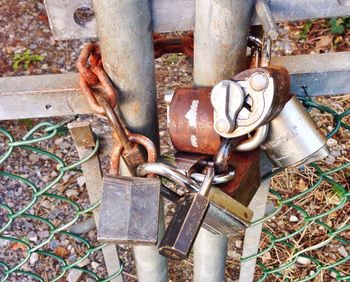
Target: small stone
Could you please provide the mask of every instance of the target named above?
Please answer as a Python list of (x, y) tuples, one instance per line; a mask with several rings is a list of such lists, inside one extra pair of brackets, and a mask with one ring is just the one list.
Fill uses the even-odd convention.
[(35, 44), (30, 44), (29, 47), (32, 51), (33, 50), (37, 48), (38, 46)]
[(335, 157), (331, 155), (327, 157), (325, 161), (327, 164), (332, 165), (333, 165), (335, 161)]
[(37, 162), (39, 160), (39, 156), (37, 154), (33, 153), (32, 152), (29, 156), (29, 160), (33, 162)]
[(38, 238), (38, 236), (34, 231), (30, 231), (27, 235), (28, 240), (32, 242), (36, 242)]
[(30, 257), (30, 261), (29, 259), (30, 265), (34, 265), (39, 259), (39, 255), (36, 253), (32, 253)]
[(331, 277), (335, 279), (337, 278), (337, 272), (336, 274), (333, 270), (330, 274)]
[(72, 145), (70, 143), (66, 142), (62, 142), (60, 145), (61, 148), (64, 149), (69, 149)]
[(50, 177), (46, 175), (41, 178), (41, 179), (44, 183), (48, 183), (50, 179)]
[(11, 47), (6, 47), (6, 53), (10, 55), (14, 53), (14, 49)]
[(0, 239), (0, 247), (1, 249), (7, 247), (8, 246), (10, 241), (2, 239)]
[(92, 262), (91, 265), (94, 270), (95, 270), (99, 267), (99, 263), (96, 262)]
[(228, 256), (231, 258), (235, 259), (239, 259), (241, 257), (240, 254), (235, 251), (231, 250), (229, 251), (228, 252)]
[(67, 279), (68, 282), (76, 282), (80, 281), (81, 277), (83, 274), (83, 272), (79, 270), (75, 269), (71, 269), (68, 274)]
[(38, 9), (40, 10), (44, 10), (45, 9), (45, 5), (43, 3), (37, 2), (36, 4)]
[(79, 193), (74, 189), (67, 189), (65, 193), (68, 198), (75, 197), (79, 195)]
[(331, 155), (336, 158), (340, 157), (341, 155), (341, 154), (340, 150), (333, 150), (335, 151), (331, 151)]
[(336, 146), (338, 143), (338, 141), (332, 138), (331, 138), (327, 140), (327, 146), (332, 147)]
[(315, 271), (311, 270), (309, 274), (309, 276), (311, 276), (315, 275)]
[(50, 175), (52, 178), (58, 177), (56, 176), (58, 175), (56, 171), (52, 171)]
[(40, 238), (47, 238), (49, 236), (49, 232), (46, 230), (42, 231), (40, 231), (37, 233)]
[(237, 240), (235, 241), (235, 245), (238, 249), (242, 248), (242, 244), (243, 244), (242, 240)]
[(338, 248), (338, 253), (345, 258), (349, 256), (349, 255), (347, 251), (344, 246), (340, 246), (342, 247)]
[(41, 205), (43, 205), (41, 206), (47, 209), (51, 209), (52, 205), (50, 202), (51, 201), (45, 200), (44, 200)]
[(58, 59), (58, 64), (60, 65), (64, 65), (65, 61), (65, 59), (66, 58), (62, 57)]
[(81, 176), (77, 178), (77, 182), (79, 186), (79, 187), (83, 187), (86, 182), (86, 180), (84, 176)]
[(291, 222), (298, 222), (299, 221), (298, 217), (297, 217), (293, 215), (292, 215), (289, 220)]
[(44, 63), (46, 64), (41, 65), (41, 69), (43, 70), (47, 70), (48, 68), (48, 64)]
[(306, 265), (310, 265), (311, 261), (309, 258), (303, 257), (298, 257), (297, 261), (299, 264)]

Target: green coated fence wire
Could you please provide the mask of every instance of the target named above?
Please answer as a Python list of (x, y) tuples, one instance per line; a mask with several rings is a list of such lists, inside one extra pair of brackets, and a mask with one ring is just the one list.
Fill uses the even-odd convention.
[[(327, 252), (323, 249), (336, 241), (349, 250), (350, 242), (350, 215), (346, 213), (350, 211), (349, 207), (350, 201), (349, 183), (346, 183), (347, 187), (335, 181), (333, 176), (338, 173), (342, 173), (346, 175), (348, 181), (350, 174), (350, 163), (347, 157), (347, 161), (331, 169), (322, 169), (319, 164), (313, 163), (309, 165), (316, 176), (314, 183), (301, 192), (288, 197), (283, 196), (281, 192), (270, 188), (270, 194), (277, 202), (277, 207), (273, 212), (263, 218), (253, 222), (251, 226), (262, 223), (268, 226), (268, 221), (289, 210), (292, 210), (302, 218), (302, 224), (289, 232), (283, 232), (283, 235), (277, 235), (271, 229), (263, 228), (263, 233), (267, 241), (257, 254), (240, 259), (243, 263), (252, 259), (258, 259), (257, 264), (260, 269), (260, 275), (256, 281), (314, 281), (315, 278), (326, 271), (333, 275), (330, 280), (321, 280), (324, 281), (330, 281), (332, 279), (338, 281), (350, 281), (350, 257), (349, 252), (345, 251), (342, 258), (338, 258), (331, 262), (323, 261), (311, 255), (313, 251)], [(314, 215), (310, 215), (305, 208), (295, 203), (302, 201), (326, 183), (330, 186), (333, 193), (339, 200), (334, 207), (327, 209), (320, 213)], [(308, 111), (314, 110), (328, 114), (332, 117), (333, 123), (332, 130), (328, 133), (327, 138), (332, 138), (342, 130), (349, 132), (350, 128), (350, 124), (343, 121), (350, 116), (350, 108), (340, 113), (328, 107), (315, 102), (307, 94), (306, 97), (299, 97), (299, 99), (304, 105)], [(327, 232), (321, 242), (310, 243), (302, 248), (298, 247), (300, 239), (309, 228), (323, 228)], [(325, 222), (328, 216), (334, 213), (345, 210), (345, 221), (339, 223), (335, 230)], [(294, 270), (304, 267), (297, 262), (300, 258), (307, 262), (308, 267), (310, 271), (304, 276), (292, 274)], [(266, 259), (265, 255), (274, 249), (281, 254), (281, 251), (288, 255), (283, 259), (276, 257)], [(264, 178), (267, 179), (278, 174), (284, 170), (279, 169)], [(339, 270), (342, 265), (345, 274)]]
[[(85, 207), (69, 198), (54, 192), (54, 188), (64, 177), (68, 172), (79, 171), (79, 166), (94, 155), (98, 150), (99, 142), (97, 137), (95, 150), (85, 158), (72, 164), (65, 163), (63, 159), (35, 144), (49, 141), (62, 132), (66, 132), (66, 122), (58, 124), (43, 122), (35, 126), (20, 140), (16, 140), (10, 132), (0, 126), (0, 135), (5, 140), (0, 157), (0, 183), (5, 183), (5, 179), (10, 179), (23, 185), (31, 190), (31, 196), (24, 206), (14, 207), (0, 198), (0, 242), (7, 242), (6, 246), (19, 247), (22, 255), (17, 258), (16, 262), (6, 261), (0, 253), (0, 281), (19, 281), (18, 277), (25, 277), (31, 281), (57, 281), (65, 277), (70, 270), (79, 270), (95, 281), (109, 281), (122, 273), (123, 269), (107, 278), (102, 278), (95, 272), (85, 267), (79, 266), (82, 261), (103, 248), (105, 244), (99, 244), (95, 245), (85, 238), (67, 231), (81, 217), (99, 206), (99, 202)], [(265, 239), (258, 254), (240, 259), (242, 262), (257, 258), (257, 281), (311, 281), (322, 273), (327, 272), (332, 273), (335, 280), (340, 281), (350, 281), (350, 269), (346, 274), (340, 266), (346, 265), (350, 268), (350, 256), (337, 259), (330, 263), (326, 263), (315, 256), (313, 251), (320, 250), (329, 245), (335, 240), (347, 248), (350, 244), (350, 219), (340, 223), (335, 229), (327, 223), (325, 219), (334, 212), (342, 210), (349, 202), (350, 193), (342, 183), (337, 182), (335, 175), (339, 173), (349, 173), (350, 161), (329, 169), (325, 169), (319, 164), (314, 163), (309, 166), (317, 177), (313, 180), (312, 184), (301, 192), (288, 197), (274, 189), (270, 189), (270, 196), (276, 200), (276, 208), (271, 214), (252, 223), (252, 226), (261, 223), (267, 223), (287, 209), (295, 211), (302, 219), (302, 224), (290, 232), (285, 231), (279, 236), (265, 225), (263, 229)], [(6, 171), (6, 165), (16, 148), (26, 151), (34, 152), (45, 157), (55, 163), (57, 168), (57, 176), (44, 186), (40, 187), (22, 175)], [(312, 194), (324, 184), (328, 184), (339, 200), (335, 206), (312, 216), (300, 203), (306, 197)], [(68, 205), (74, 211), (69, 221), (60, 224), (40, 214), (31, 212), (43, 196)], [(333, 125), (327, 137), (331, 138), (335, 136), (342, 130), (350, 131), (350, 124), (346, 120), (350, 115), (350, 108), (339, 113), (328, 107), (315, 102), (309, 96), (299, 98), (308, 110), (314, 109), (330, 115), (333, 120)], [(18, 219), (35, 221), (45, 225), (49, 231), (49, 236), (41, 242), (35, 244), (22, 237), (13, 236), (12, 228)], [(46, 247), (57, 236), (64, 236), (81, 245), (83, 250), (75, 261), (70, 261)], [(46, 278), (42, 273), (37, 273), (25, 267), (34, 253), (43, 258), (49, 258), (55, 261), (61, 271), (54, 277)], [(308, 230), (315, 226), (322, 227), (326, 233), (323, 240), (314, 242), (310, 240), (309, 244), (300, 246), (299, 240)], [(311, 271), (303, 277), (294, 277), (289, 270), (297, 268), (300, 258), (307, 260)], [(263, 257), (277, 249), (282, 250), (289, 255), (284, 259), (272, 257), (267, 258)], [(281, 170), (273, 172), (268, 178), (278, 174)]]
[[(60, 132), (67, 132), (66, 125), (70, 120), (60, 124), (55, 124), (48, 122), (43, 122), (33, 127), (22, 139), (17, 141), (10, 132), (0, 127), (0, 134), (7, 138), (6, 144), (3, 144), (6, 148), (0, 159), (0, 177), (2, 185), (6, 189), (4, 178), (12, 179), (23, 184), (27, 187), (32, 190), (31, 199), (28, 204), (21, 208), (13, 207), (0, 199), (0, 240), (13, 248), (18, 248), (24, 254), (22, 258), (18, 258), (18, 263), (7, 263), (0, 258), (0, 281), (22, 281), (19, 277), (23, 277), (32, 278), (28, 281), (57, 281), (63, 278), (69, 270), (73, 269), (78, 270), (87, 275), (94, 281), (109, 281), (119, 275), (123, 272), (123, 267), (116, 273), (107, 278), (101, 278), (94, 272), (78, 265), (92, 254), (104, 248), (107, 244), (101, 244), (94, 246), (87, 240), (80, 236), (67, 231), (68, 228), (78, 221), (79, 217), (90, 212), (98, 207), (100, 203), (95, 203), (88, 207), (84, 208), (73, 200), (54, 193), (49, 192), (56, 184), (60, 182), (68, 171), (76, 171), (79, 166), (90, 158), (98, 151), (99, 145), (99, 141), (97, 136), (95, 148), (90, 155), (72, 164), (67, 164), (59, 157), (54, 154), (33, 145), (36, 143), (48, 140), (55, 136)], [(36, 153), (46, 157), (57, 164), (57, 176), (49, 183), (44, 187), (40, 188), (29, 180), (17, 174), (2, 171), (1, 165), (4, 165), (14, 151), (15, 148)], [(37, 214), (30, 214), (31, 208), (38, 203), (41, 197), (46, 197), (68, 204), (74, 211), (74, 217), (68, 222), (57, 226), (52, 221)], [(22, 238), (6, 235), (10, 232), (12, 227), (17, 219), (28, 219), (40, 222), (47, 226), (49, 230), (49, 236), (41, 242), (35, 245)], [(53, 240), (55, 236), (59, 236), (64, 235), (85, 247), (85, 251), (73, 262), (68, 263), (65, 258), (51, 251), (47, 250), (45, 246)], [(57, 276), (46, 279), (35, 273), (24, 269), (23, 267), (30, 259), (35, 252), (38, 255), (52, 258), (59, 264), (60, 272)], [(1, 220), (2, 216), (7, 219)]]

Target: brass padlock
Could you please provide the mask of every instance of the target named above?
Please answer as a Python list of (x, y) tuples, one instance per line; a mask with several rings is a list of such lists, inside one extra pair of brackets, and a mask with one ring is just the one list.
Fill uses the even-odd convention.
[[(203, 227), (215, 234), (231, 234), (239, 230), (248, 226), (252, 220), (253, 212), (249, 209), (216, 187), (212, 187), (208, 197), (211, 203), (207, 214), (204, 220)], [(196, 182), (176, 169), (161, 163), (147, 163), (140, 165), (137, 169), (137, 175), (142, 176), (152, 173), (168, 179), (181, 186), (195, 192), (199, 191), (200, 187), (197, 182)], [(170, 195), (169, 199), (177, 201), (176, 196)], [(167, 197), (168, 192), (162, 194)], [(216, 181), (215, 176), (213, 181)]]
[(214, 168), (208, 168), (205, 178), (198, 193), (186, 193), (180, 201), (175, 214), (168, 226), (162, 240), (159, 245), (159, 252), (164, 256), (174, 259), (186, 259), (190, 252), (209, 207), (209, 200), (207, 196), (209, 193), (214, 176)]

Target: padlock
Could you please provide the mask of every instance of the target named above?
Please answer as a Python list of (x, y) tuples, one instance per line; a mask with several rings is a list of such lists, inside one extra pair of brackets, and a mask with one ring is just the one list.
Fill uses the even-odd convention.
[[(168, 126), (172, 143), (177, 151), (211, 155), (216, 155), (219, 150), (222, 137), (229, 138), (236, 138), (258, 130), (246, 141), (240, 141), (235, 150), (244, 151), (252, 150), (260, 145), (262, 140), (266, 137), (267, 127), (262, 127), (279, 114), (284, 106), (292, 97), (289, 93), (290, 84), (289, 73), (283, 68), (271, 67), (248, 70), (234, 77), (233, 81), (227, 81), (213, 88), (180, 88), (175, 90), (168, 108)], [(235, 129), (230, 133), (220, 133), (219, 126), (225, 132), (225, 123), (229, 129)], [(229, 109), (233, 102), (237, 103), (234, 110)], [(214, 108), (211, 101), (215, 101)], [(237, 122), (232, 118), (237, 117)], [(217, 114), (214, 115), (214, 109)], [(254, 86), (256, 90), (252, 90)]]
[[(203, 227), (215, 234), (231, 234), (243, 228), (245, 228), (250, 224), (253, 214), (253, 212), (242, 204), (217, 188), (212, 186), (208, 197), (211, 203), (207, 214), (204, 220)], [(183, 171), (182, 172), (174, 168), (164, 164), (156, 163), (147, 163), (140, 165), (137, 169), (137, 175), (142, 176), (152, 173), (165, 178), (187, 189), (197, 192), (199, 191), (200, 187), (197, 182), (185, 175)], [(215, 182), (215, 176), (213, 180)]]
[(214, 169), (209, 167), (208, 166), (206, 175), (198, 193), (186, 193), (181, 199), (178, 205), (174, 216), (169, 224), (159, 245), (159, 252), (164, 256), (174, 259), (186, 259), (189, 254), (209, 207), (209, 200), (207, 196), (211, 188), (212, 181), (214, 177)]
[[(155, 178), (128, 177), (115, 175), (119, 166), (118, 164), (120, 155), (117, 155), (112, 163), (111, 173), (115, 174), (103, 178), (103, 187), (97, 237), (102, 242), (124, 244), (155, 245), (158, 240), (158, 230), (160, 203), (160, 190), (161, 184), (159, 179)], [(136, 134), (129, 134), (129, 138), (131, 142), (140, 144), (146, 148), (148, 153), (148, 160), (155, 163), (156, 157), (156, 149), (151, 141), (147, 137)], [(117, 148), (114, 150), (121, 153), (121, 149)]]
[(270, 127), (266, 139), (261, 146), (266, 152), (275, 165), (279, 167), (285, 167), (305, 165), (313, 161), (325, 158), (330, 154), (329, 149), (326, 144), (327, 140), (319, 131), (316, 124), (296, 97), (293, 97), (286, 105), (280, 114), (275, 119), (270, 122)]
[(236, 138), (248, 134), (266, 124), (273, 119), (280, 113), (284, 106), (292, 97), (289, 92), (290, 90), (290, 76), (286, 69), (278, 67), (261, 68), (249, 69), (236, 75), (232, 80), (224, 80), (214, 86), (211, 92), (211, 100), (214, 110), (214, 128), (217, 133), (223, 137), (228, 138)]

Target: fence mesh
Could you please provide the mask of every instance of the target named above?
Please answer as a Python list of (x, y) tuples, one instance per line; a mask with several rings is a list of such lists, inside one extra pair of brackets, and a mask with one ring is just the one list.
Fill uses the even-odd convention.
[[(3, 141), (0, 147), (1, 154), (0, 159), (0, 242), (2, 250), (0, 257), (0, 281), (57, 281), (66, 276), (68, 271), (73, 269), (84, 272), (92, 281), (108, 281), (120, 274), (122, 270), (107, 278), (101, 278), (94, 269), (80, 266), (82, 262), (92, 254), (100, 250), (105, 246), (68, 231), (70, 227), (91, 211), (98, 207), (99, 202), (88, 205), (80, 203), (54, 189), (68, 173), (80, 173), (79, 166), (98, 151), (98, 139), (91, 155), (72, 164), (67, 163), (44, 146), (34, 146), (43, 143), (66, 131), (66, 123), (56, 124), (44, 122), (34, 127), (18, 141), (10, 132), (0, 126), (0, 135)], [(350, 280), (350, 257), (346, 249), (350, 245), (349, 207), (349, 190), (338, 176), (349, 178), (350, 161), (345, 156), (343, 163), (331, 169), (327, 169), (321, 164), (312, 164), (302, 169), (309, 174), (308, 179), (299, 193), (287, 194), (285, 187), (270, 190), (270, 194), (276, 203), (276, 209), (268, 216), (254, 222), (253, 225), (265, 222), (259, 254), (241, 259), (243, 261), (258, 258), (258, 267), (257, 274), (259, 281), (310, 281), (327, 270), (330, 276), (339, 281)], [(51, 162), (56, 176), (45, 185), (39, 185), (24, 172), (20, 173), (9, 169), (9, 163), (16, 150), (32, 152)], [(344, 132), (350, 133), (349, 109), (339, 113), (306, 97), (301, 99), (308, 110), (315, 109), (329, 114), (333, 120), (333, 127), (327, 138), (331, 138), (338, 134), (340, 138), (345, 138)], [(67, 206), (66, 215), (57, 220), (41, 210), (42, 198), (50, 199), (60, 205)], [(38, 269), (29, 268), (28, 264), (33, 256), (38, 256), (42, 259), (48, 258), (54, 260), (57, 274), (44, 274)], [(39, 242), (22, 235), (27, 232), (22, 222), (34, 221), (48, 231), (46, 237)], [(61, 251), (56, 251), (60, 248), (51, 244), (55, 239), (62, 236), (77, 245), (79, 252), (72, 257)], [(21, 204), (13, 204), (5, 195), (13, 192), (11, 185), (22, 187), (27, 193)], [(310, 202), (321, 203), (321, 211), (311, 205), (305, 208), (303, 200), (308, 197), (315, 197)], [(280, 214), (284, 216), (291, 216), (289, 222), (296, 223), (286, 226), (278, 226)], [(329, 246), (343, 248), (339, 256), (328, 250)], [(308, 235), (312, 230), (319, 230), (314, 234)], [(22, 232), (17, 232), (18, 226), (22, 227)], [(276, 171), (270, 176), (277, 175), (281, 171)], [(333, 194), (325, 200), (324, 195)], [(15, 170), (20, 170), (20, 166), (15, 166)]]

